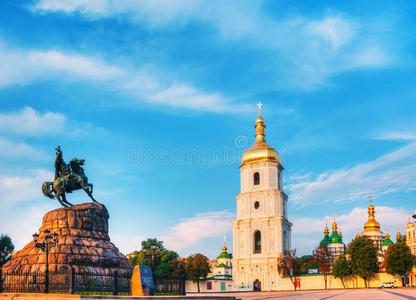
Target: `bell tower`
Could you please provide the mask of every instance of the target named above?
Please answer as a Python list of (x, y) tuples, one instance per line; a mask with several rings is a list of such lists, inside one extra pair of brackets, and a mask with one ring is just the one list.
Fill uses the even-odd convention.
[(265, 136), (265, 123), (261, 115), (261, 103), (259, 103), (259, 114), (255, 124), (256, 134), (254, 144), (243, 154), (240, 167), (241, 185), (241, 192), (236, 196), (237, 206), (237, 220), (232, 222), (233, 232), (233, 282), (236, 290), (277, 290), (280, 278), (277, 269), (277, 259), (285, 251), (291, 248), (291, 224), (287, 217), (287, 196), (283, 191), (282, 176), (283, 168), (280, 157), (275, 149), (266, 143)]

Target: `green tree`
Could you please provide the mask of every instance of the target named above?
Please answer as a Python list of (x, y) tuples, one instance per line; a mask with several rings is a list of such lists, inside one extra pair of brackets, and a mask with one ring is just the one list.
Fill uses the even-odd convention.
[(163, 241), (160, 241), (156, 238), (148, 238), (148, 239), (141, 242), (141, 246), (142, 250), (146, 251), (159, 252), (165, 250), (165, 248), (163, 244)]
[(305, 255), (300, 257), (300, 273), (302, 274), (307, 273), (307, 270), (310, 265), (311, 265), (313, 257), (313, 255)]
[(158, 278), (165, 278), (169, 276), (173, 273), (173, 268), (175, 267), (174, 263), (179, 257), (178, 253), (174, 251), (168, 250), (163, 250), (160, 254), (160, 258), (158, 262), (158, 264), (155, 269), (155, 276)]
[(297, 277), (300, 273), (300, 260), (301, 259), (296, 256), (296, 249), (292, 250), (290, 250), (286, 251), (284, 256), (280, 256), (278, 259), (278, 266), (277, 266), (279, 274), (283, 277), (288, 275), (294, 287), (295, 292), (297, 288), (296, 283)]
[(344, 282), (344, 279), (352, 275), (352, 272), (350, 263), (347, 259), (345, 255), (340, 255), (336, 260), (333, 266), (332, 273), (333, 276), (340, 279), (344, 288), (346, 288), (346, 286)]
[(141, 242), (142, 249), (139, 251), (135, 251), (133, 255), (129, 257), (129, 260), (132, 265), (146, 265), (151, 266), (153, 273), (155, 278), (164, 278), (172, 276), (174, 274), (180, 273), (183, 274), (184, 272), (180, 270), (176, 270), (174, 269), (180, 265), (176, 262), (179, 258), (179, 254), (174, 251), (166, 249), (163, 244), (163, 241), (160, 241), (154, 238), (150, 238)]
[(367, 287), (367, 281), (371, 279), (374, 276), (378, 269), (377, 261), (377, 254), (378, 252), (372, 240), (365, 236), (361, 236), (351, 241), (348, 247), (348, 253), (350, 256), (350, 262), (351, 266), (352, 274), (363, 278), (365, 283), (365, 287)]
[(323, 276), (325, 284), (325, 289), (327, 289), (327, 282), (328, 274), (329, 274), (331, 270), (331, 266), (333, 259), (333, 257), (327, 247), (318, 247), (315, 251), (315, 253), (313, 257), (313, 262), (314, 262), (318, 265), (318, 269), (319, 271)]
[(14, 246), (10, 237), (6, 234), (2, 234), (1, 236), (0, 234), (0, 267), (2, 267), (7, 261), (11, 259), (11, 254), (14, 249)]
[(186, 272), (188, 279), (192, 280), (193, 282), (197, 282), (198, 290), (198, 294), (200, 291), (200, 286), (199, 284), (201, 279), (206, 279), (207, 275), (209, 274), (210, 270), (209, 262), (207, 257), (203, 255), (198, 253), (199, 254), (192, 255), (187, 258), (186, 263)]
[(412, 255), (410, 249), (405, 242), (398, 242), (395, 244), (393, 244), (388, 247), (385, 260), (385, 264), (387, 273), (394, 275), (400, 275), (402, 279), (402, 283), (404, 280), (404, 275), (412, 270), (412, 268), (415, 263), (415, 256)]

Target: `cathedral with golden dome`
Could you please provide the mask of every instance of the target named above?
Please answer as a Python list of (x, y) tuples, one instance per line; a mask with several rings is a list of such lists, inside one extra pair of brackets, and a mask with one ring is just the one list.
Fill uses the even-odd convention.
[(241, 192), (236, 196), (237, 216), (236, 220), (232, 221), (233, 235), (233, 255), (232, 266), (233, 282), (235, 290), (277, 290), (281, 278), (277, 269), (278, 257), (291, 248), (291, 232), (292, 224), (288, 221), (287, 210), (288, 196), (283, 192), (282, 177), (283, 167), (278, 152), (271, 146), (267, 144), (265, 137), (265, 122), (260, 112), (261, 104), (259, 102), (259, 114), (255, 123), (255, 139), (253, 145), (244, 152), (241, 159), (240, 173), (241, 181)]
[[(370, 204), (368, 207), (368, 220), (365, 222), (363, 231), (360, 236), (360, 233), (357, 225), (357, 233), (355, 238), (359, 238), (361, 235), (367, 237), (372, 240), (374, 244), (378, 250), (379, 254), (378, 258), (379, 268), (381, 270), (383, 269), (384, 257), (386, 253), (389, 246), (393, 244), (393, 242), (390, 238), (390, 234), (386, 231), (385, 236), (381, 230), (380, 223), (376, 220), (375, 215), (375, 209), (372, 202), (372, 197), (370, 194)], [(325, 226), (324, 233), (324, 237), (320, 243), (320, 247), (328, 247), (331, 253), (335, 258), (341, 254), (345, 254), (347, 249), (346, 250), (346, 245), (342, 241), (342, 235), (339, 229), (339, 225), (335, 221), (335, 214), (334, 216), (334, 221), (332, 225), (332, 234), (333, 235), (329, 236), (329, 230), (326, 224)], [(396, 237), (397, 241), (401, 239), (401, 234), (398, 230)]]

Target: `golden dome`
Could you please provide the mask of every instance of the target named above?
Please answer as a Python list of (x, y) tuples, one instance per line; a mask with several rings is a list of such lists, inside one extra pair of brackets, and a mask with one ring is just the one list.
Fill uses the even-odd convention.
[(325, 237), (329, 237), (329, 230), (327, 226), (327, 225), (326, 223), (324, 231), (324, 235)]
[(275, 149), (269, 145), (267, 143), (265, 139), (265, 127), (264, 122), (259, 109), (259, 115), (256, 121), (256, 126), (255, 124), (256, 132), (256, 137), (253, 145), (245, 151), (242, 157), (241, 161), (242, 165), (251, 163), (264, 162), (273, 162), (281, 164), (281, 160), (280, 157)]
[(334, 212), (333, 216), (334, 220), (332, 226), (332, 232), (336, 232), (339, 230), (337, 228), (337, 224), (335, 220), (335, 216), (336, 216)]
[(368, 220), (364, 225), (364, 232), (381, 232), (380, 229), (380, 225), (375, 219), (375, 210), (373, 204), (372, 206), (372, 202), (371, 195), (370, 196), (370, 205), (368, 208)]
[(396, 241), (401, 241), (401, 238), (400, 225), (398, 225), (398, 230), (396, 236)]

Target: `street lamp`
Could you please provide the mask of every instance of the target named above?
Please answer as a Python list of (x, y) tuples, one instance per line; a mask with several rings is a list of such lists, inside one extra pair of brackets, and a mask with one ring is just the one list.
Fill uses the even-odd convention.
[(45, 231), (44, 229), (44, 238), (43, 242), (38, 242), (39, 237), (38, 233), (33, 234), (33, 239), (35, 243), (35, 247), (41, 249), (46, 255), (46, 264), (45, 283), (45, 288), (44, 292), (47, 293), (49, 292), (49, 264), (48, 262), (49, 250), (56, 245), (57, 241), (58, 234), (54, 233), (52, 234), (51, 235), (50, 230), (46, 229)]

